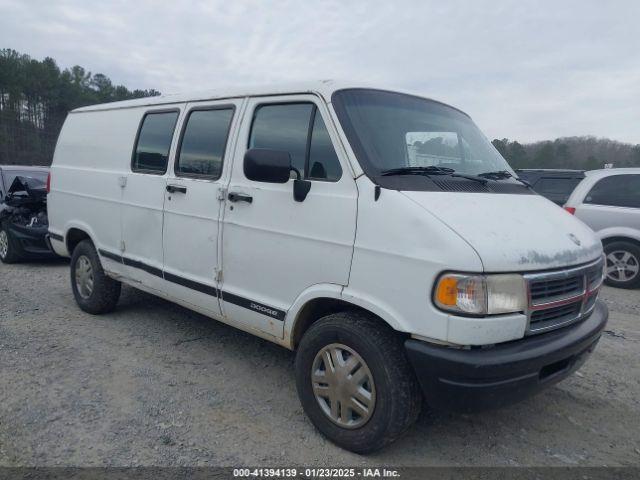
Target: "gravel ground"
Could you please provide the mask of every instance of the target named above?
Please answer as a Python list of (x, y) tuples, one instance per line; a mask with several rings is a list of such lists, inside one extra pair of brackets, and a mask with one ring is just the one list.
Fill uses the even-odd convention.
[(76, 308), (69, 286), (67, 263), (57, 262), (0, 266), (0, 466), (55, 466), (222, 465), (226, 466), (303, 465), (357, 466), (386, 464), (400, 466), (431, 465), (533, 466), (552, 465), (640, 465), (640, 292), (604, 288), (602, 295), (611, 311), (608, 329), (593, 356), (576, 375), (531, 399), (509, 408), (476, 415), (425, 413), (407, 436), (379, 453), (365, 457), (346, 452), (324, 440), (305, 417), (297, 398), (292, 370), (294, 356), (291, 352), (162, 300), (130, 288), (125, 288), (117, 312), (101, 317), (90, 316)]

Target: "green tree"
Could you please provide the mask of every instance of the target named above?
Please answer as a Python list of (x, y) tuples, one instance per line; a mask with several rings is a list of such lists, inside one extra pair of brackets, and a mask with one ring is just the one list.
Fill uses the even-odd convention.
[(527, 168), (529, 165), (529, 161), (527, 153), (524, 147), (519, 143), (519, 142), (515, 141), (510, 144), (509, 148), (510, 154), (511, 164), (513, 168)]
[(492, 142), (493, 145), (504, 158), (509, 161), (510, 160), (509, 155), (509, 140), (506, 138), (504, 138), (500, 140), (495, 138)]
[(584, 163), (584, 167), (586, 170), (590, 170), (603, 168), (603, 163), (605, 162), (602, 162), (595, 157), (591, 155), (586, 159), (588, 160)]
[(100, 102), (108, 102), (113, 101), (115, 89), (110, 79), (103, 74), (99, 73), (94, 75), (91, 79), (90, 84), (91, 88), (96, 92), (97, 98)]
[(537, 151), (534, 156), (533, 162), (534, 168), (553, 168), (557, 164), (557, 160), (555, 150), (553, 143), (549, 142), (545, 142)]
[(131, 91), (122, 85), (113, 85), (112, 81), (104, 74), (93, 75), (82, 67), (77, 65), (61, 71), (54, 59), (48, 57), (41, 61), (36, 60), (11, 49), (0, 49), (0, 164), (50, 164), (58, 135), (68, 111), (81, 106), (99, 103), (158, 95), (156, 89)]
[(553, 143), (555, 144), (557, 163), (559, 165), (563, 168), (570, 168), (574, 167), (573, 160), (570, 148), (567, 144), (560, 141), (561, 140), (557, 140)]

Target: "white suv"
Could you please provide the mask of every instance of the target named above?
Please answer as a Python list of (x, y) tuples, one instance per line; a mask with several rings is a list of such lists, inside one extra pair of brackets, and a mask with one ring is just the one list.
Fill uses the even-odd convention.
[(623, 288), (640, 288), (640, 168), (619, 168), (588, 171), (585, 178), (575, 189), (565, 205), (565, 209), (581, 220), (594, 230), (602, 241), (606, 255), (606, 283), (612, 286)]
[(602, 278), (602, 244), (590, 229), (524, 184), (466, 114), (443, 103), (408, 94), (320, 81), (315, 84), (156, 97), (82, 108), (69, 113), (59, 137), (51, 171), (49, 202), (51, 242), (57, 253), (71, 257), (71, 286), (79, 307), (97, 315), (116, 308), (122, 282), (140, 288), (296, 351), (295, 367), (298, 393), (305, 412), (320, 431), (340, 446), (359, 452), (373, 451), (398, 437), (418, 417), (423, 396), (433, 408), (470, 410), (501, 405), (524, 398), (564, 378), (581, 365), (595, 347), (608, 318), (607, 308), (597, 297)]

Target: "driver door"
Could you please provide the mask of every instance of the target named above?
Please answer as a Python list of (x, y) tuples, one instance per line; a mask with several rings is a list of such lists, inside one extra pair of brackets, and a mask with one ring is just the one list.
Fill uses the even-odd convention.
[[(348, 285), (356, 224), (357, 189), (344, 153), (336, 145), (337, 134), (330, 119), (325, 104), (314, 95), (287, 96), (250, 99), (239, 135), (223, 216), (221, 302), (224, 316), (235, 322), (279, 338), (283, 337), (285, 317), (289, 308), (304, 290), (318, 284)], [(257, 148), (289, 151), (293, 165), (312, 185), (304, 201), (293, 200), (293, 179), (285, 183), (267, 183), (248, 180), (243, 171), (244, 156), (248, 148)]]

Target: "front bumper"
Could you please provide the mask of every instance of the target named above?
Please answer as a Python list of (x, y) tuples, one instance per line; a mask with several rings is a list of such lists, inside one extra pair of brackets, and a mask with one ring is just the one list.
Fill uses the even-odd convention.
[(484, 349), (463, 350), (435, 345), (412, 339), (405, 341), (405, 348), (421, 385), (427, 402), (432, 408), (466, 412), (498, 407), (519, 401), (563, 379), (579, 368), (583, 364), (594, 349), (608, 320), (608, 309), (602, 301), (597, 301), (593, 313), (583, 321), (561, 329)]

